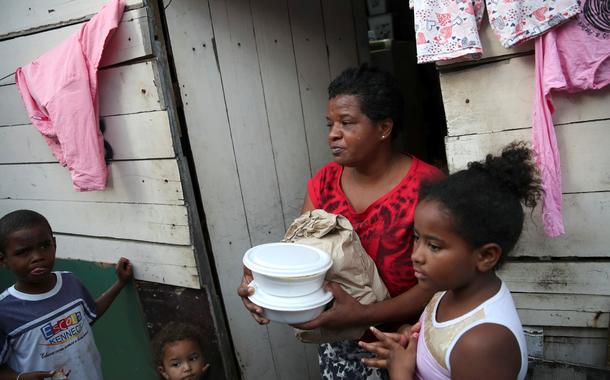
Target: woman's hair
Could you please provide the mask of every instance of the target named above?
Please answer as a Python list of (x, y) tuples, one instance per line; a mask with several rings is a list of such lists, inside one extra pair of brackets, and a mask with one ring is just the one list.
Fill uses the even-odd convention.
[(201, 350), (203, 351), (203, 340), (197, 328), (191, 324), (179, 322), (171, 322), (164, 326), (155, 336), (152, 341), (152, 350), (154, 362), (156, 366), (162, 366), (164, 353), (167, 344), (169, 344), (183, 340), (190, 340), (198, 344)]
[(467, 169), (455, 173), (437, 183), (422, 188), (420, 201), (437, 201), (450, 215), (456, 232), (475, 248), (488, 243), (497, 243), (501, 248), (503, 253), (497, 265), (502, 263), (506, 256), (514, 247), (522, 231), (524, 214), (521, 204), (534, 208), (542, 193), (542, 189), (531, 151), (524, 142), (514, 142), (503, 149), (500, 156), (487, 155), (485, 161), (469, 163)]
[(375, 122), (379, 122), (388, 118), (393, 120), (393, 125), (392, 136), (394, 137), (399, 133), (402, 128), (404, 104), (404, 97), (396, 79), (390, 74), (377, 68), (364, 64), (357, 68), (349, 68), (345, 70), (331, 82), (328, 88), (329, 99), (342, 95), (352, 95), (358, 97), (361, 111), (370, 119)]
[(27, 228), (42, 226), (47, 228), (52, 235), (52, 230), (48, 221), (44, 216), (34, 211), (22, 209), (24, 210), (17, 210), (7, 214), (0, 219), (0, 255), (5, 249), (8, 236), (13, 232)]

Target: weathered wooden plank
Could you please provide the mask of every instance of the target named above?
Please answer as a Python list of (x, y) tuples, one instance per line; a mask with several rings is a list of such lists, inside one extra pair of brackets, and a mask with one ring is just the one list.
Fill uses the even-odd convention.
[(327, 101), (327, 87), (331, 79), (328, 62), (328, 57), (321, 6), (320, 2), (314, 1), (288, 0), (294, 48), (306, 136), (306, 142), (309, 153), (309, 159), (312, 172), (315, 172), (331, 159), (330, 151), (327, 142), (327, 131), (325, 118)]
[[(98, 73), (100, 116), (107, 116), (152, 111), (164, 109), (164, 103), (155, 85), (155, 76), (153, 68), (153, 62), (149, 61), (135, 64), (102, 70)], [(15, 84), (7, 86), (0, 86), (0, 126), (29, 124), (30, 121)]]
[[(599, 121), (595, 121), (557, 126), (556, 133), (561, 157), (562, 191), (567, 193), (580, 192), (605, 191), (610, 190), (610, 150), (606, 147), (610, 146), (610, 119)], [(514, 141), (531, 141), (531, 129), (524, 129), (446, 138), (446, 149), (449, 168), (451, 172), (465, 168), (468, 162), (483, 160), (488, 153), (498, 154), (502, 148)]]
[(563, 215), (566, 233), (556, 238), (549, 238), (544, 234), (539, 208), (534, 213), (532, 218), (526, 210), (525, 226), (520, 240), (510, 256), (552, 257), (608, 257), (610, 253), (610, 235), (607, 227), (610, 223), (610, 215), (607, 211), (610, 207), (610, 193), (606, 192), (594, 193), (564, 194), (563, 199)]
[(113, 264), (117, 262), (120, 257), (127, 257), (134, 264), (134, 275), (135, 279), (191, 288), (201, 288), (192, 246), (178, 246), (140, 242), (105, 239), (56, 234), (57, 244), (57, 258), (72, 259)]
[(0, 215), (19, 209), (30, 209), (45, 215), (56, 232), (88, 236), (105, 237), (181, 245), (190, 245), (190, 240), (187, 211), (186, 206), (168, 205), (80, 202), (46, 201), (0, 199)]
[(264, 93), (268, 121), (283, 214), (286, 228), (300, 213), (307, 180), (311, 175), (307, 145), (299, 142), (305, 141), (305, 130), (303, 121), (293, 44), (291, 34), (287, 3), (275, 0), (263, 0), (252, 4), (252, 14)]
[(579, 294), (602, 295), (606, 296), (610, 295), (609, 279), (610, 275), (610, 263), (603, 262), (508, 262), (500, 270), (498, 274), (513, 292)]
[[(531, 118), (534, 88), (534, 56), (525, 56), (474, 67), (465, 70), (449, 73), (444, 73), (440, 76), (449, 137), (477, 133), (526, 128), (531, 126)], [(553, 117), (555, 125), (610, 118), (610, 109), (607, 105), (610, 100), (610, 86), (600, 90), (569, 94), (561, 92), (553, 93), (553, 100), (557, 111)]]
[(3, 179), (0, 183), (0, 198), (6, 198), (24, 200), (45, 200), (60, 201), (116, 203), (138, 203), (180, 205), (184, 204), (181, 182), (176, 160), (142, 160), (140, 161), (125, 161), (113, 162), (109, 167), (109, 177), (106, 190), (90, 192), (77, 192), (73, 190), (69, 171), (58, 164), (50, 164), (0, 165), (0, 175)]
[[(217, 271), (223, 274), (219, 279), (233, 341), (243, 377), (247, 379), (274, 379), (275, 373), (267, 328), (259, 327), (244, 309), (241, 300), (235, 296), (235, 290), (242, 271), (241, 257), (251, 244), (242, 196), (227, 111), (221, 74), (214, 50), (214, 34), (208, 1), (185, 0), (173, 2), (165, 11), (176, 69), (195, 166), (206, 216), (206, 220)], [(259, 363), (270, 363), (263, 366)], [(252, 346), (253, 341), (259, 342)]]
[[(152, 51), (149, 35), (147, 14), (145, 8), (139, 8), (125, 13), (114, 35), (105, 49), (104, 54), (100, 63), (100, 67), (111, 65), (150, 55)], [(8, 40), (0, 42), (0, 54), (4, 59), (0, 61), (0, 77), (15, 71), (17, 67), (25, 65), (59, 44), (71, 35), (79, 30), (82, 24), (76, 24), (44, 32)], [(0, 81), (0, 85), (13, 84), (16, 78), (12, 75)]]
[(335, 77), (347, 68), (352, 67), (358, 64), (358, 53), (356, 45), (356, 37), (352, 9), (352, 5), (350, 0), (322, 0), (322, 5), (326, 39), (328, 50), (329, 64), (331, 77)]
[[(163, 111), (157, 111), (115, 116), (103, 117), (106, 128), (104, 135), (105, 140), (113, 147), (113, 160), (146, 159), (170, 158), (175, 156), (172, 143), (167, 112)], [(0, 139), (3, 143), (3, 147), (0, 151), (0, 163), (22, 163), (53, 162), (57, 161), (51, 152), (39, 131), (32, 125), (19, 125), (0, 128)]]
[(523, 325), (570, 327), (578, 327), (607, 328), (610, 314), (610, 297), (601, 296), (561, 294), (513, 293), (512, 295), (519, 313)]
[[(49, 27), (55, 24), (60, 25), (91, 18), (96, 13), (100, 10), (102, 6), (108, 2), (108, 0), (24, 0), (22, 1), (9, 1), (3, 2), (3, 11), (0, 15), (0, 38), (19, 32), (44, 27)], [(124, 0), (127, 7), (137, 7), (142, 5), (142, 0)]]

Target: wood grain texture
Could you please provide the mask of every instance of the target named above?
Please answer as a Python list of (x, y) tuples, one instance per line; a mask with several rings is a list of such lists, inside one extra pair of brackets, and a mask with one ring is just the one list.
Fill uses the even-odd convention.
[[(90, 18), (100, 10), (102, 6), (108, 2), (107, 0), (26, 0), (22, 1), (7, 1), (3, 3), (3, 12), (0, 13), (0, 38), (20, 32), (40, 28), (48, 28), (57, 25), (61, 25)], [(142, 6), (142, 0), (124, 0), (126, 6), (132, 8)]]
[[(163, 111), (153, 111), (126, 115), (110, 116), (102, 118), (106, 128), (104, 138), (113, 147), (113, 160), (174, 158), (175, 154), (171, 137), (167, 112)], [(57, 161), (51, 152), (39, 131), (32, 125), (20, 125), (0, 128), (0, 141), (6, 143), (0, 151), (0, 163), (29, 163), (52, 162)]]
[(610, 297), (604, 296), (563, 294), (525, 293), (513, 293), (512, 295), (523, 325), (570, 327), (606, 328), (609, 322), (610, 308)]
[(115, 264), (121, 256), (131, 260), (134, 267), (134, 279), (190, 288), (200, 288), (199, 279), (192, 247), (129, 241), (56, 234), (57, 244), (57, 258), (72, 259), (111, 264)]
[(20, 209), (30, 209), (38, 212), (46, 217), (54, 230), (61, 233), (98, 237), (103, 237), (180, 245), (191, 245), (190, 239), (187, 212), (186, 206), (170, 205), (112, 203), (49, 201), (0, 199), (0, 214), (4, 215), (9, 212)]
[[(149, 38), (148, 21), (145, 8), (139, 8), (125, 13), (117, 29), (104, 50), (100, 66), (103, 67), (151, 55), (152, 49)], [(0, 42), (0, 56), (4, 57), (0, 62), (0, 77), (15, 71), (17, 67), (24, 66), (61, 43), (81, 28), (82, 24), (75, 24), (43, 32), (7, 40)], [(0, 81), (0, 85), (13, 84), (16, 78), (12, 75)]]
[(109, 167), (109, 177), (106, 191), (78, 192), (73, 190), (69, 170), (57, 164), (0, 165), (0, 175), (4, 179), (0, 183), (0, 198), (7, 198), (21, 200), (44, 200), (76, 202), (114, 203), (184, 205), (184, 201), (181, 182), (176, 160), (143, 160), (139, 161), (129, 161), (113, 162)]

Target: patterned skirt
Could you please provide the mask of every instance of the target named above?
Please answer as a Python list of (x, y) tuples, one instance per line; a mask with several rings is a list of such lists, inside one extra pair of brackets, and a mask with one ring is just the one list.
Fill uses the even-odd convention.
[(374, 355), (359, 347), (356, 341), (348, 340), (350, 341), (342, 341), (331, 343), (326, 343), (320, 344), (318, 352), (319, 362), (321, 374), (323, 380), (335, 380), (339, 379), (348, 380), (389, 380), (388, 371), (366, 366), (360, 359), (367, 357), (371, 357)]

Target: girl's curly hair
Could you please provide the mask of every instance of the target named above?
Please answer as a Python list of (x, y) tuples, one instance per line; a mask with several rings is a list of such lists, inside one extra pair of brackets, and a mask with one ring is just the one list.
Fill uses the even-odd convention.
[(203, 352), (203, 340), (197, 328), (191, 324), (179, 322), (171, 322), (164, 326), (155, 336), (152, 341), (152, 349), (154, 364), (157, 366), (163, 366), (163, 361), (164, 351), (167, 344), (183, 340), (190, 340), (198, 344)]

